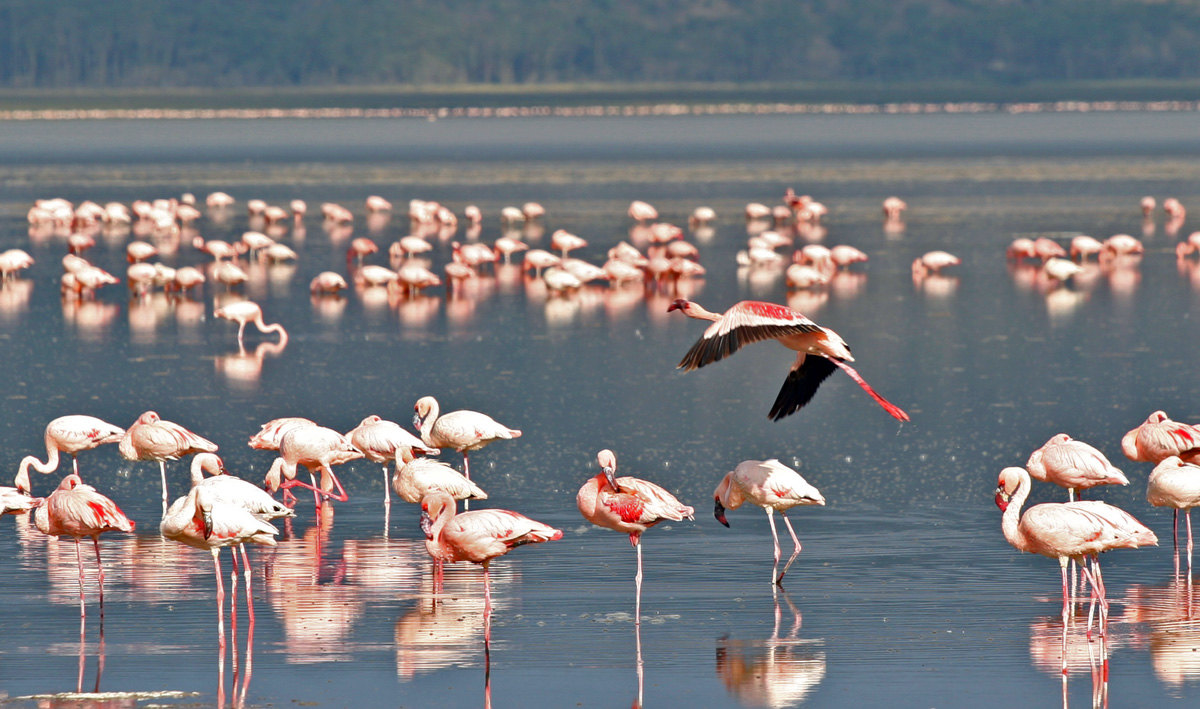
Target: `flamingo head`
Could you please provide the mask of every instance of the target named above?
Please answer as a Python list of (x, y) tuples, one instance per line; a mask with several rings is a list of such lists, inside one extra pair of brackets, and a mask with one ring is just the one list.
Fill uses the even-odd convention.
[(668, 307), (667, 312), (671, 312), (675, 310), (682, 310), (686, 314), (691, 304), (688, 300), (682, 298), (678, 298), (671, 303)]
[(722, 524), (728, 528), (730, 526), (725, 515), (726, 508), (722, 503), (719, 497), (715, 498), (714, 511), (714, 517)]
[(995, 500), (996, 504), (1002, 511), (1006, 511), (1010, 501), (1020, 485), (1020, 468), (1010, 467), (1001, 471), (996, 490)]
[(598, 453), (597, 460), (601, 467), (602, 472), (610, 487), (616, 492), (620, 492), (620, 488), (617, 482), (615, 474), (616, 468), (616, 460), (615, 455), (611, 450), (605, 449)]
[(161, 420), (158, 414), (153, 411), (147, 411), (139, 416), (137, 423), (142, 424), (151, 424), (156, 423)]
[(14, 485), (20, 493), (28, 495), (31, 494), (31, 485), (28, 473), (28, 465), (23, 461), (17, 475), (14, 480)]

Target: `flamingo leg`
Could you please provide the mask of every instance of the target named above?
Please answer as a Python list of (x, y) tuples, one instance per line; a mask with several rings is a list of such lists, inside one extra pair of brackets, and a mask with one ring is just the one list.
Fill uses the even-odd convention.
[(168, 504), (168, 499), (167, 482), (165, 472), (165, 461), (161, 460), (159, 461), (160, 467), (160, 473), (162, 488), (162, 505), (164, 516), (166, 512)]
[(384, 501), (385, 508), (390, 508), (390, 477), (388, 474), (388, 467), (386, 463), (383, 466), (384, 485), (385, 495), (385, 503)]
[[(464, 476), (468, 481), (470, 480), (468, 454), (465, 450), (461, 453), (463, 454), (464, 472)], [(464, 511), (469, 510), (469, 499), (463, 499), (464, 507)]]
[[(252, 572), (246, 549), (244, 544), (239, 545), (243, 561), (243, 566), (245, 570), (245, 585), (247, 609), (248, 620), (250, 627), (253, 627), (255, 620), (255, 614), (253, 606), (252, 585)], [(246, 650), (248, 655), (250, 651)], [(249, 660), (247, 655), (247, 664)]]
[(97, 560), (98, 572), (98, 584), (100, 616), (101, 634), (103, 633), (104, 611), (104, 596), (103, 592), (104, 578), (103, 566), (101, 560), (100, 551), (98, 543), (98, 535), (94, 535), (93, 540)]
[(492, 610), (490, 596), (490, 587), (489, 560), (484, 560), (483, 565), (485, 592), (485, 608), (484, 612), (485, 618), (485, 652), (487, 652), (490, 646), (490, 637), (491, 615)]
[(86, 614), (85, 597), (85, 586), (84, 575), (78, 537), (75, 540), (75, 547), (79, 576), (79, 591), (81, 618), (81, 636), (82, 634), (83, 620)]
[(225, 596), (223, 581), (219, 561), (219, 547), (211, 550), (213, 558), (216, 579), (217, 589), (218, 628), (219, 640), (219, 648), (221, 652), (222, 669), (223, 668), (224, 654), (226, 643), (223, 618), (223, 607)]
[(1069, 614), (1068, 610), (1069, 604), (1068, 563), (1067, 558), (1060, 558), (1060, 563), (1062, 578), (1062, 593), (1063, 597), (1062, 610), (1062, 618), (1064, 629), (1064, 648), (1065, 646), (1065, 635)]
[(1190, 508), (1185, 510), (1185, 516), (1187, 527), (1187, 541), (1188, 563), (1188, 575), (1189, 581), (1192, 577), (1192, 564), (1193, 548), (1192, 527), (1190, 521)]
[(238, 337), (238, 343), (240, 348), (243, 344), (243, 338), (246, 322), (242, 320), (239, 324)]
[(779, 545), (777, 531), (773, 514), (773, 509), (766, 507), (766, 512), (770, 523), (773, 540), (773, 552), (774, 564), (771, 577), (772, 584), (778, 584), (777, 577), (778, 565), (781, 554), (781, 550)]
[(230, 576), (231, 582), (231, 621), (230, 625), (232, 641), (233, 683), (236, 687), (239, 670), (237, 635), (237, 600), (239, 581), (239, 566), (237, 550), (231, 548), (231, 555), (232, 563)]
[(1174, 559), (1174, 569), (1175, 577), (1178, 578), (1180, 571), (1179, 544), (1178, 533), (1178, 509), (1175, 509), (1173, 515), (1173, 537)]
[(640, 601), (643, 575), (642, 568), (642, 550), (639, 536), (634, 545), (637, 552), (637, 572), (635, 578), (636, 595), (635, 606), (635, 626), (640, 628), (641, 613), (640, 612)]
[[(348, 494), (343, 487), (339, 479), (327, 463), (321, 467), (323, 473), (322, 482), (322, 493), (327, 497), (342, 502), (348, 501)], [(337, 490), (336, 494), (326, 489), (324, 483), (326, 479), (325, 474)]]
[(794, 550), (775, 582), (777, 585), (781, 586), (782, 578), (787, 574), (788, 570), (801, 551), (801, 545), (785, 513), (781, 511), (780, 515), (784, 520), (787, 528), (794, 543)]

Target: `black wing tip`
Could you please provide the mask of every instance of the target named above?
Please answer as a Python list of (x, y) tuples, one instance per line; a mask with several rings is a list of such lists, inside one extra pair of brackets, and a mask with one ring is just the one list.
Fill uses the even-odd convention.
[(798, 411), (810, 402), (822, 382), (836, 370), (837, 365), (827, 358), (810, 354), (804, 360), (800, 367), (790, 371), (788, 376), (785, 380), (767, 417), (773, 421), (778, 421)]

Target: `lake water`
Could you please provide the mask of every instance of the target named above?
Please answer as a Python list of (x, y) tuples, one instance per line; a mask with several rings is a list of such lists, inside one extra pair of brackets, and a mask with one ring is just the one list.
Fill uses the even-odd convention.
[[(94, 589), (89, 587), (87, 637), (81, 645), (73, 544), (46, 540), (22, 517), (0, 518), (1, 701), (18, 706), (210, 705), (221, 699), (253, 706), (876, 706), (1194, 706), (1200, 699), (1200, 626), (1189, 589), (1172, 580), (1171, 515), (1144, 502), (1149, 465), (1123, 459), (1119, 438), (1157, 408), (1182, 421), (1198, 421), (1200, 269), (1175, 260), (1174, 245), (1195, 227), (1143, 221), (1138, 200), (1145, 194), (1200, 206), (1200, 146), (1193, 113), (1108, 113), (1007, 115), (693, 117), (689, 118), (0, 122), (0, 249), (25, 248), (37, 263), (0, 291), (0, 350), (6, 371), (0, 427), (0, 466), (14, 474), (23, 455), (43, 455), (43, 426), (60, 414), (91, 414), (125, 427), (148, 408), (217, 442), (229, 472), (259, 482), (274, 457), (244, 443), (269, 418), (300, 415), (345, 432), (373, 413), (410, 427), (415, 399), (432, 393), (445, 408), (481, 410), (525, 434), (472, 454), (472, 476), (491, 494), (485, 505), (513, 509), (565, 530), (563, 540), (519, 549), (492, 564), (494, 608), (490, 653), (484, 658), (482, 570), (462, 563), (448, 570), (445, 600), (435, 605), (416, 509), (396, 502), (385, 523), (380, 467), (358, 460), (338, 469), (351, 497), (317, 522), (304, 496), (275, 549), (252, 548), (257, 619), (249, 646), (241, 609), (236, 659), (217, 653), (211, 557), (160, 538), (158, 466), (122, 461), (114, 445), (80, 454), (80, 472), (138, 522), (137, 533), (104, 535), (106, 607), (102, 643)], [(628, 202), (645, 199), (676, 225), (702, 204), (719, 213), (711, 233), (694, 236), (708, 275), (680, 288), (713, 311), (747, 298), (790, 304), (847, 339), (864, 378), (913, 417), (899, 425), (840, 373), (801, 412), (774, 423), (766, 415), (793, 356), (772, 343), (749, 346), (730, 359), (685, 375), (674, 367), (704, 328), (668, 308), (670, 290), (594, 286), (555, 298), (510, 267), (476, 280), (452, 297), (442, 287), (410, 300), (352, 288), (339, 298), (310, 299), (308, 281), (323, 269), (346, 274), (349, 234), (326, 231), (315, 214), (280, 239), (300, 253), (294, 265), (254, 265), (241, 291), (292, 334), (282, 352), (252, 330), (239, 354), (234, 325), (211, 315), (224, 290), (210, 282), (194, 301), (131, 298), (123, 285), (101, 288), (94, 302), (62, 301), (58, 290), (65, 235), (30, 232), (24, 215), (36, 198), (127, 202), (218, 190), (239, 199), (229, 221), (199, 220), (203, 237), (235, 241), (249, 226), (245, 200), (339, 202), (355, 211), (354, 233), (381, 246), (367, 262), (386, 264), (386, 247), (409, 231), (405, 207), (413, 198), (484, 209), (483, 242), (500, 236), (499, 209), (536, 199), (548, 212), (526, 239), (544, 248), (559, 227), (589, 239), (578, 255), (595, 263), (631, 230)], [(1160, 547), (1105, 555), (1105, 575), (1113, 610), (1105, 649), (1072, 626), (1063, 680), (1058, 568), (1052, 560), (1018, 553), (1004, 541), (993, 497), (997, 474), (1061, 431), (1100, 448), (1133, 482), (1092, 496), (1127, 508), (1161, 536)], [(856, 245), (871, 258), (821, 292), (789, 292), (779, 271), (738, 269), (734, 254), (746, 245), (745, 203), (777, 204), (789, 186), (828, 205), (823, 243)], [(621, 472), (656, 481), (696, 508), (697, 520), (654, 527), (645, 538), (641, 633), (632, 624), (635, 558), (625, 536), (587, 525), (573, 504), (602, 447), (616, 451)], [(711, 518), (712, 488), (741, 460), (776, 457), (797, 468), (829, 503), (790, 514), (804, 547), (779, 594), (768, 584), (771, 548), (766, 516), (751, 507), (729, 512), (730, 530)], [(1051, 291), (1004, 257), (1013, 237), (1046, 235), (1065, 243), (1076, 233), (1143, 237), (1144, 257)], [(909, 263), (931, 248), (952, 251), (963, 261), (944, 276), (914, 283)], [(126, 235), (100, 235), (86, 257), (124, 279)], [(903, 228), (884, 229), (879, 203), (893, 193), (910, 204)], [(368, 224), (362, 200), (377, 193), (398, 205), (390, 220)], [(161, 259), (171, 265), (203, 265), (209, 259), (186, 244)], [(431, 262), (439, 273), (462, 230), (435, 241)], [(186, 464), (169, 464), (172, 497), (186, 490)], [(34, 475), (35, 492), (48, 495), (60, 477)], [(1062, 490), (1037, 486), (1033, 501), (1063, 500)], [(1093, 678), (1107, 656), (1107, 686)]]

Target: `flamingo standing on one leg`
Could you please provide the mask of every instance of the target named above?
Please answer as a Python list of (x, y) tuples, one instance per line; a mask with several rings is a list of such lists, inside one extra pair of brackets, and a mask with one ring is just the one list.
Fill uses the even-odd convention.
[(162, 487), (162, 501), (164, 513), (167, 507), (167, 485), (165, 473), (165, 461), (178, 459), (184, 456), (204, 452), (215, 452), (218, 448), (217, 444), (172, 421), (162, 420), (155, 411), (145, 411), (125, 433), (119, 444), (119, 450), (122, 456), (130, 461), (150, 460), (159, 462)]
[(383, 419), (377, 415), (372, 415), (363, 419), (357, 427), (346, 434), (352, 445), (360, 451), (367, 460), (382, 464), (385, 494), (385, 506), (390, 506), (390, 484), (392, 477), (388, 472), (388, 464), (399, 459), (405, 451), (418, 451), (427, 455), (438, 455), (439, 449), (426, 446), (421, 440), (395, 422)]
[(455, 502), (447, 493), (435, 490), (422, 499), (422, 526), (426, 535), (426, 548), (431, 557), (443, 563), (469, 561), (483, 565), (485, 586), (485, 648), (490, 642), (490, 618), (491, 612), (489, 566), (491, 560), (506, 553), (517, 546), (561, 539), (562, 531), (509, 510), (491, 509), (456, 513)]
[(1061, 433), (1052, 437), (1041, 447), (1033, 452), (1027, 460), (1026, 467), (1030, 475), (1038, 480), (1055, 484), (1068, 489), (1070, 500), (1074, 500), (1078, 491), (1106, 484), (1128, 485), (1130, 480), (1098, 450), (1085, 442), (1072, 439), (1068, 434)]
[(838, 368), (845, 372), (887, 412), (898, 420), (909, 421), (908, 414), (879, 395), (848, 363), (855, 361), (846, 342), (831, 329), (820, 326), (799, 312), (784, 306), (758, 301), (741, 301), (722, 314), (708, 311), (696, 303), (681, 298), (676, 300), (668, 307), (668, 311), (679, 310), (689, 317), (713, 322), (687, 353), (677, 368), (690, 371), (725, 358), (747, 344), (772, 339), (799, 353), (769, 413), (769, 419), (778, 420), (796, 412), (809, 402), (822, 382)]
[(215, 309), (214, 316), (235, 321), (239, 323), (238, 338), (239, 346), (242, 346), (245, 327), (248, 323), (253, 323), (262, 334), (277, 332), (280, 336), (280, 345), (286, 345), (288, 341), (288, 334), (282, 325), (278, 323), (267, 325), (264, 321), (261, 306), (251, 301), (246, 300), (237, 302)]
[(86, 415), (69, 415), (52, 419), (45, 428), (44, 437), (48, 458), (44, 464), (36, 456), (27, 456), (20, 461), (19, 470), (14, 483), (19, 490), (30, 494), (31, 488), (28, 472), (30, 467), (43, 474), (49, 474), (57, 469), (60, 459), (60, 452), (65, 452), (72, 457), (73, 474), (78, 475), (77, 453), (106, 444), (119, 442), (126, 431), (95, 417)]
[(637, 572), (635, 578), (636, 595), (635, 604), (635, 624), (640, 625), (640, 599), (643, 574), (640, 536), (649, 528), (665, 520), (677, 521), (693, 518), (694, 508), (682, 504), (671, 494), (656, 484), (630, 476), (616, 477), (616, 457), (611, 450), (606, 449), (598, 452), (597, 459), (602, 471), (590, 479), (581, 487), (577, 495), (577, 506), (585, 519), (596, 525), (628, 534), (630, 542), (637, 552)]
[(1184, 510), (1187, 528), (1188, 580), (1192, 578), (1193, 539), (1190, 518), (1190, 509), (1200, 505), (1200, 465), (1183, 461), (1177, 456), (1169, 456), (1158, 463), (1149, 476), (1147, 483), (1147, 501), (1153, 506), (1174, 508), (1173, 529), (1175, 556), (1175, 571), (1177, 576), (1179, 571), (1178, 516), (1179, 510)]
[(100, 616), (103, 625), (103, 586), (104, 576), (98, 541), (99, 535), (109, 531), (133, 532), (135, 525), (112, 500), (100, 493), (92, 486), (83, 484), (79, 476), (73, 473), (64, 478), (56, 490), (47, 497), (44, 504), (37, 508), (34, 521), (37, 529), (47, 535), (72, 537), (75, 541), (77, 562), (79, 571), (81, 623), (86, 615), (84, 592), (84, 577), (79, 542), (82, 537), (92, 537), (97, 558)]
[(506, 440), (521, 437), (521, 431), (504, 426), (485, 414), (468, 410), (459, 410), (440, 415), (439, 404), (433, 396), (425, 396), (418, 400), (414, 407), (414, 425), (419, 429), (424, 445), (435, 448), (450, 448), (461, 453), (463, 457), (465, 478), (470, 479), (468, 453), (481, 448), (496, 440)]
[[(787, 510), (800, 505), (825, 505), (825, 500), (819, 491), (794, 470), (775, 459), (763, 461), (749, 460), (739, 463), (737, 467), (723, 477), (714, 492), (714, 517), (729, 528), (725, 515), (726, 509), (735, 509), (747, 501), (764, 509), (770, 521), (774, 545), (774, 565), (771, 578), (773, 584), (781, 586), (782, 579), (801, 550), (801, 545), (786, 515)], [(777, 510), (783, 518), (794, 543), (794, 549), (782, 572), (777, 574), (781, 552), (773, 514)]]
[[(1136, 548), (1146, 545), (1157, 545), (1157, 536), (1125, 511), (1100, 501), (1082, 501), (1038, 504), (1021, 513), (1021, 509), (1029, 494), (1032, 482), (1028, 472), (1020, 467), (1007, 467), (1000, 472), (995, 504), (1003, 511), (1002, 530), (1007, 541), (1018, 550), (1059, 559), (1062, 573), (1063, 605), (1062, 614), (1064, 626), (1068, 619), (1069, 600), (1067, 566), (1069, 559), (1077, 562), (1092, 588), (1093, 596), (1100, 604), (1102, 633), (1107, 619), (1107, 602), (1099, 568), (1098, 553), (1117, 548)], [(1090, 571), (1084, 564), (1086, 558), (1091, 560)]]

